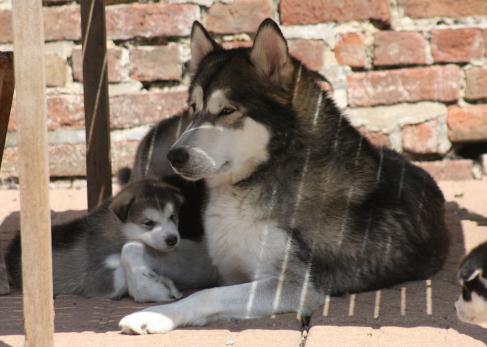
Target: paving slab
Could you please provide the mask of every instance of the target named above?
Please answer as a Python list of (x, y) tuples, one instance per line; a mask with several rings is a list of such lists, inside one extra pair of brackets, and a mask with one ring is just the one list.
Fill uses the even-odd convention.
[[(458, 322), (456, 318), (453, 303), (459, 294), (459, 286), (456, 279), (456, 270), (462, 256), (475, 245), (487, 239), (487, 181), (439, 182), (447, 200), (447, 221), (452, 237), (452, 248), (445, 269), (428, 281), (412, 282), (389, 289), (338, 298), (331, 298), (329, 303), (316, 311), (312, 318), (306, 340), (302, 338), (301, 325), (293, 314), (255, 320), (218, 322), (204, 327), (190, 327), (177, 330), (164, 335), (140, 336), (130, 336), (119, 334), (117, 324), (121, 317), (152, 304), (138, 304), (128, 299), (117, 301), (102, 299), (85, 299), (74, 296), (61, 296), (55, 299), (56, 319), (55, 345), (64, 347), (91, 346), (121, 347), (126, 346), (210, 347), (227, 346), (255, 347), (338, 346), (485, 346), (487, 342), (487, 329)], [(22, 311), (22, 299), (20, 293), (13, 293), (7, 296), (0, 296), (0, 346), (23, 346)], [(53, 223), (63, 222), (83, 214), (86, 207), (86, 188), (76, 189), (54, 189), (50, 190)], [(4, 249), (13, 232), (18, 229), (18, 190), (2, 190), (0, 196), (0, 247)]]
[[(69, 295), (65, 295), (55, 298), (55, 346), (83, 347), (88, 346), (144, 346), (189, 347), (196, 346), (200, 347), (231, 346), (294, 347), (298, 346), (301, 340), (301, 325), (296, 319), (296, 314), (281, 315), (273, 319), (269, 318), (241, 322), (233, 321), (217, 322), (204, 327), (189, 327), (176, 330), (164, 335), (132, 336), (121, 334), (118, 329), (118, 322), (123, 316), (155, 304), (151, 303), (138, 304), (129, 299), (115, 301), (107, 299), (87, 299)], [(8, 346), (22, 346), (24, 341), (22, 323), (22, 298), (19, 292), (4, 296), (0, 296), (0, 347), (2, 342)]]

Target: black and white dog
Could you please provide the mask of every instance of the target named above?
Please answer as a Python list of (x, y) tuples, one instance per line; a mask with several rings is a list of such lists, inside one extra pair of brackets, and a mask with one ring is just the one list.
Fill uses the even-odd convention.
[(455, 304), (458, 318), (464, 322), (483, 325), (487, 328), (487, 241), (472, 250), (462, 261), (458, 275), (462, 289), (462, 293)]
[(120, 328), (127, 333), (162, 333), (184, 325), (201, 325), (217, 319), (258, 317), (285, 312), (296, 312), (302, 317), (310, 315), (324, 300), (325, 296), (364, 291), (390, 286), (402, 282), (429, 278), (442, 267), (448, 251), (448, 236), (444, 221), (444, 197), (430, 175), (394, 152), (375, 148), (353, 127), (317, 83), (318, 76), (289, 55), (286, 41), (275, 23), (269, 19), (261, 23), (252, 48), (224, 50), (209, 35), (200, 23), (195, 23), (192, 28), (190, 69), (193, 76), (188, 99), (190, 123), (166, 154), (174, 170), (187, 180), (204, 180), (206, 184), (206, 202), (203, 213), (205, 235), (210, 257), (222, 276), (225, 286), (203, 290), (172, 304), (152, 307), (127, 316), (120, 321)]
[[(85, 216), (64, 224), (53, 226), (52, 233), (54, 294), (74, 294), (90, 297), (106, 297), (115, 299), (127, 295), (140, 302), (152, 301), (157, 302), (171, 301), (181, 297), (176, 285), (181, 288), (192, 288), (217, 281), (217, 273), (199, 243), (187, 238), (188, 234), (180, 235), (178, 228), (178, 218), (183, 199), (180, 190), (166, 183), (156, 180), (144, 179), (127, 185), (122, 191)], [(20, 235), (17, 235), (11, 243), (6, 257), (9, 276), (13, 287), (21, 288), (21, 273), (20, 260), (21, 256)], [(193, 261), (187, 254), (191, 254), (198, 259), (199, 271), (194, 270)], [(207, 269), (205, 274), (201, 274), (202, 269)], [(184, 268), (186, 273), (178, 270)]]

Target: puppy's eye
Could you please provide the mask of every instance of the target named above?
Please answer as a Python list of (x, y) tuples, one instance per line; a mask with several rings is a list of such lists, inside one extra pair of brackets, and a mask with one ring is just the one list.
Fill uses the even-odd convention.
[(148, 230), (150, 230), (154, 228), (155, 224), (155, 222), (151, 220), (144, 220), (146, 221), (142, 222), (142, 226)]
[(170, 214), (172, 215), (168, 218), (174, 223), (176, 223), (176, 218), (175, 214)]
[(219, 112), (218, 116), (224, 116), (229, 115), (236, 111), (236, 109), (232, 107), (225, 107)]

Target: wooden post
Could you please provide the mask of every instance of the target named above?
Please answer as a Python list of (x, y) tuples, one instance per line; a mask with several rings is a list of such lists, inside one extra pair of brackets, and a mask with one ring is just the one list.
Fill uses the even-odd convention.
[(111, 183), (110, 134), (107, 68), (105, 15), (104, 0), (84, 0), (80, 2), (81, 10), (82, 39), (84, 102), (87, 154), (86, 159), (87, 174), (88, 208), (90, 210), (96, 207), (99, 203), (112, 194)]
[[(4, 52), (0, 52), (0, 168), (1, 165), (8, 127), (14, 87), (13, 68), (13, 57), (11, 52), (6, 53)], [(8, 294), (10, 290), (7, 275), (6, 268), (2, 251), (0, 251), (0, 295)]]
[(14, 88), (13, 65), (13, 57), (11, 52), (0, 52), (0, 168), (2, 161), (8, 127), (13, 96)]
[(49, 180), (48, 163), (47, 128), (45, 94), (44, 49), (44, 34), (42, 0), (14, 0), (12, 4), (16, 94), (16, 114), (19, 140), (18, 147), (19, 159), (17, 165), (20, 184), (22, 268), (25, 347), (53, 347), (54, 316), (53, 305), (52, 266), (50, 214), (48, 187)]

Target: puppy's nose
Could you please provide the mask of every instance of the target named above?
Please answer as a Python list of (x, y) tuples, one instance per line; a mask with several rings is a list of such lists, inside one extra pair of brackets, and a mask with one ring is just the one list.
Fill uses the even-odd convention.
[(177, 168), (181, 168), (184, 164), (186, 164), (189, 159), (189, 154), (187, 150), (183, 147), (179, 147), (169, 151), (167, 155), (167, 159), (170, 161), (173, 166)]
[(165, 240), (166, 244), (170, 247), (172, 247), (176, 245), (178, 241), (178, 237), (174, 235), (169, 235)]

